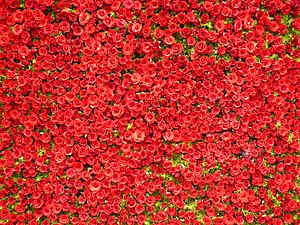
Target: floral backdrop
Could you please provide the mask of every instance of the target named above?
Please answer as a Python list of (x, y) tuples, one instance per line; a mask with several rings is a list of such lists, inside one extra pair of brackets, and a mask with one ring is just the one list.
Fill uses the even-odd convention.
[(294, 0), (57, 0), (0, 0), (0, 225), (56, 225), (60, 224), (97, 225), (139, 225), (264, 224), (269, 225), (300, 224), (300, 134), (300, 0)]

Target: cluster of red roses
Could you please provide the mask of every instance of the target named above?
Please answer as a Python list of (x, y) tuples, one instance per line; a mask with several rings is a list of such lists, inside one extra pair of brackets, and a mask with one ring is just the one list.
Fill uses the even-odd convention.
[(299, 176), (300, 122), (300, 4), (298, 0), (145, 0), (0, 0), (0, 225), (99, 224), (156, 225), (245, 224), (300, 224), (300, 180)]

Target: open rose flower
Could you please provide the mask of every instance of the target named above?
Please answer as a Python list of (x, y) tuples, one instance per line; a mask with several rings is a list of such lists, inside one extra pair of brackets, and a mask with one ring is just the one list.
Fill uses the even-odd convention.
[(295, 19), (292, 23), (292, 25), (296, 30), (300, 30), (300, 18)]
[(132, 135), (133, 140), (136, 142), (140, 142), (144, 141), (145, 137), (145, 132), (138, 130), (136, 130)]
[(111, 108), (112, 114), (114, 117), (118, 118), (122, 116), (124, 112), (124, 108), (123, 107), (119, 105), (116, 105)]
[(98, 191), (99, 190), (101, 186), (100, 187), (100, 182), (97, 180), (93, 180), (92, 182), (91, 180), (90, 186), (90, 190), (93, 191)]

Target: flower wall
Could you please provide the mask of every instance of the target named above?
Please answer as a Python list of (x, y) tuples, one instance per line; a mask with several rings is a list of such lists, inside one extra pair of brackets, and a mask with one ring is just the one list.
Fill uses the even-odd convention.
[(299, 163), (300, 135), (300, 0), (189, 0), (185, 1), (173, 0), (0, 0), (0, 225), (101, 224), (136, 225), (264, 224), (271, 225), (300, 224), (300, 192)]

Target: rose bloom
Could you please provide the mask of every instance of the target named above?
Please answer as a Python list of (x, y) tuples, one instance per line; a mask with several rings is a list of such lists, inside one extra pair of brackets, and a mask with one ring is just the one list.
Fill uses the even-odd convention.
[(138, 130), (136, 130), (132, 135), (133, 140), (136, 142), (140, 142), (144, 141), (145, 135), (146, 134), (142, 131)]
[(93, 180), (90, 184), (90, 190), (93, 191), (98, 191), (100, 188), (100, 182), (97, 180)]
[(290, 214), (285, 214), (283, 215), (283, 219), (285, 223), (286, 224), (292, 224), (294, 220), (293, 216)]
[(114, 105), (116, 106), (112, 106), (111, 111), (112, 111), (112, 115), (115, 117), (119, 118), (120, 117), (123, 115), (124, 111), (123, 107), (119, 105)]
[(284, 194), (288, 192), (289, 188), (290, 190), (289, 184), (285, 183), (281, 183), (278, 187), (278, 191)]
[(145, 207), (141, 204), (137, 204), (135, 207), (135, 212), (138, 214), (140, 214), (144, 212), (145, 211)]
[(69, 221), (69, 216), (65, 214), (63, 214), (59, 216), (59, 222), (62, 224), (67, 224)]
[(132, 29), (133, 33), (139, 33), (141, 31), (142, 27), (142, 25), (138, 23), (134, 23), (132, 26)]
[(40, 140), (44, 143), (49, 143), (51, 138), (51, 135), (49, 133), (45, 133), (41, 135)]
[(248, 224), (249, 222), (250, 224), (254, 222), (255, 219), (253, 215), (251, 214), (248, 215), (247, 214), (245, 218)]
[(298, 18), (294, 20), (292, 24), (292, 25), (296, 30), (300, 30), (300, 18)]
[(172, 131), (166, 131), (163, 136), (165, 140), (170, 141), (172, 141), (174, 137), (174, 135)]

